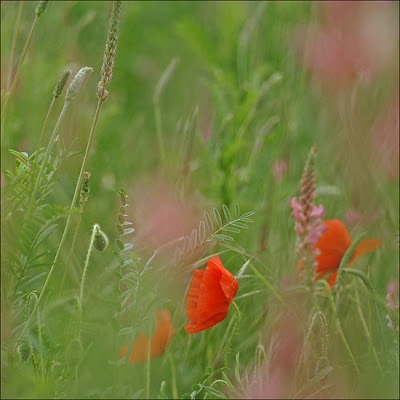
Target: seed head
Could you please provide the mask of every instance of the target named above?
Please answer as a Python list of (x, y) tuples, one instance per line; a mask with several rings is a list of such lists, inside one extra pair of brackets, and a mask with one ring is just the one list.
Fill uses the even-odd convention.
[(98, 97), (105, 100), (108, 93), (106, 95), (106, 86), (110, 81), (112, 77), (112, 71), (114, 64), (115, 57), (117, 46), (118, 35), (120, 15), (121, 4), (121, 0), (116, 0), (113, 2), (113, 6), (108, 33), (105, 49), (101, 71), (102, 74), (101, 79), (102, 84), (98, 84)]
[(66, 101), (71, 101), (75, 98), (82, 86), (85, 78), (89, 73), (93, 72), (93, 68), (89, 67), (82, 67), (75, 76), (73, 80), (68, 87), (65, 98)]
[(48, 0), (40, 0), (38, 4), (35, 11), (37, 16), (40, 17), (45, 11), (48, 5)]
[(85, 205), (88, 199), (89, 194), (90, 190), (90, 182), (91, 174), (88, 172), (83, 172), (83, 180), (81, 189), (80, 194), (80, 199), (79, 203), (81, 207)]
[(27, 361), (31, 355), (33, 350), (32, 345), (29, 341), (23, 340), (19, 345), (17, 349), (18, 354), (22, 361)]
[(56, 99), (60, 96), (62, 92), (71, 73), (71, 71), (67, 69), (59, 76), (58, 80), (53, 92), (53, 97)]

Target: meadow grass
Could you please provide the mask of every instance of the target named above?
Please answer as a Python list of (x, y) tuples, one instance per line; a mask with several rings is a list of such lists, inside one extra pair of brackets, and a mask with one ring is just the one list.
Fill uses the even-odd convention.
[[(392, 117), (393, 103), (398, 117), (398, 21), (391, 21), (399, 4), (372, 5), (360, 1), (360, 10), (344, 2), (345, 13), (318, 2), (88, 2), (1, 2), (1, 230), (1, 311), (2, 349), (1, 396), (5, 398), (399, 398), (399, 323), (398, 300), (399, 252), (398, 127)], [(195, 334), (187, 334), (187, 301), (194, 272), (216, 256), (239, 284), (228, 313), (218, 324)], [(347, 78), (348, 58), (341, 59), (343, 48), (330, 60), (329, 43), (313, 57), (314, 38), (330, 36), (329, 16), (338, 18), (335, 29), (368, 22), (379, 38), (366, 44), (370, 70), (358, 72), (358, 58)], [(311, 235), (323, 236), (322, 221), (341, 220), (350, 232), (351, 242), (344, 247), (333, 240), (333, 249), (342, 248), (337, 284), (330, 286), (326, 279), (314, 280), (318, 265)], [(378, 239), (382, 246), (352, 262), (357, 246), (365, 239)], [(211, 316), (226, 293), (222, 288), (206, 308)], [(298, 199), (303, 217), (293, 211), (293, 197)], [(324, 73), (332, 67), (333, 75), (326, 83)], [(367, 7), (378, 7), (380, 20)], [(318, 59), (321, 52), (329, 61)]]

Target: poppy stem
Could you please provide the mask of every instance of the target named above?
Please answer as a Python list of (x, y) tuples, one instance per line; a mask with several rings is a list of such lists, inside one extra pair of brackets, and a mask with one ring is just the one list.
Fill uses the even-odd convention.
[(229, 355), (234, 338), (236, 335), (238, 331), (239, 326), (241, 317), (241, 314), (239, 309), (235, 302), (232, 302), (232, 304), (235, 308), (237, 314), (236, 323), (231, 335), (231, 337), (227, 347), (225, 357), (225, 361), (224, 366), (227, 367), (228, 365), (228, 361)]

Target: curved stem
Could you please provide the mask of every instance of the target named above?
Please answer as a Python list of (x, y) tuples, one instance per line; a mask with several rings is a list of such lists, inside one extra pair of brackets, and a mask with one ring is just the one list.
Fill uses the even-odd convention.
[(241, 317), (240, 311), (238, 307), (235, 302), (232, 302), (232, 304), (235, 308), (237, 315), (236, 323), (234, 329), (233, 329), (231, 337), (226, 350), (225, 359), (225, 368), (226, 366), (227, 368), (229, 355), (234, 338), (236, 335), (238, 331), (239, 326)]
[(93, 228), (91, 239), (88, 250), (82, 275), (81, 283), (80, 288), (80, 297), (79, 295), (80, 303), (80, 311), (82, 314), (82, 312), (84, 285), (85, 280), (89, 262), (92, 250), (93, 250), (93, 246), (96, 234), (98, 232), (99, 226), (98, 224), (95, 224)]

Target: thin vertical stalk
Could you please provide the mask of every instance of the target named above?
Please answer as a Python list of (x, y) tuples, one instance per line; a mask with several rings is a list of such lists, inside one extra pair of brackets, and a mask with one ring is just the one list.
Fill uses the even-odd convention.
[(150, 399), (150, 367), (151, 339), (151, 335), (149, 334), (148, 346), (147, 351), (146, 372), (146, 398), (149, 399)]
[(16, 25), (13, 38), (11, 54), (11, 58), (10, 62), (8, 78), (7, 83), (7, 90), (10, 88), (12, 73), (14, 63), (16, 47), (17, 40), (19, 32), (22, 15), (23, 8), (24, 4), (23, 0), (19, 2), (19, 8), (17, 18)]
[[(80, 187), (82, 182), (83, 172), (85, 169), (90, 149), (98, 119), (101, 107), (104, 101), (105, 100), (99, 99), (94, 119), (92, 125), (84, 157), (78, 179), (70, 209), (72, 211), (77, 200), (79, 192)], [(34, 312), (39, 305), (43, 297), (49, 282), (54, 271), (55, 266), (61, 253), (61, 249), (66, 239), (69, 230), (71, 219), (71, 214), (69, 214), (65, 225), (63, 234), (60, 241), (55, 257), (51, 266), (45, 282), (35, 307)], [(25, 333), (29, 325), (31, 319), (32, 313), (23, 328), (21, 336)]]
[(14, 90), (20, 71), (30, 43), (32, 37), (38, 21), (40, 16), (36, 15), (26, 42), (21, 59), (20, 61), (11, 87), (6, 95), (5, 103), (1, 112), (1, 120), (3, 125), (4, 121), (9, 101), (10, 98)]

